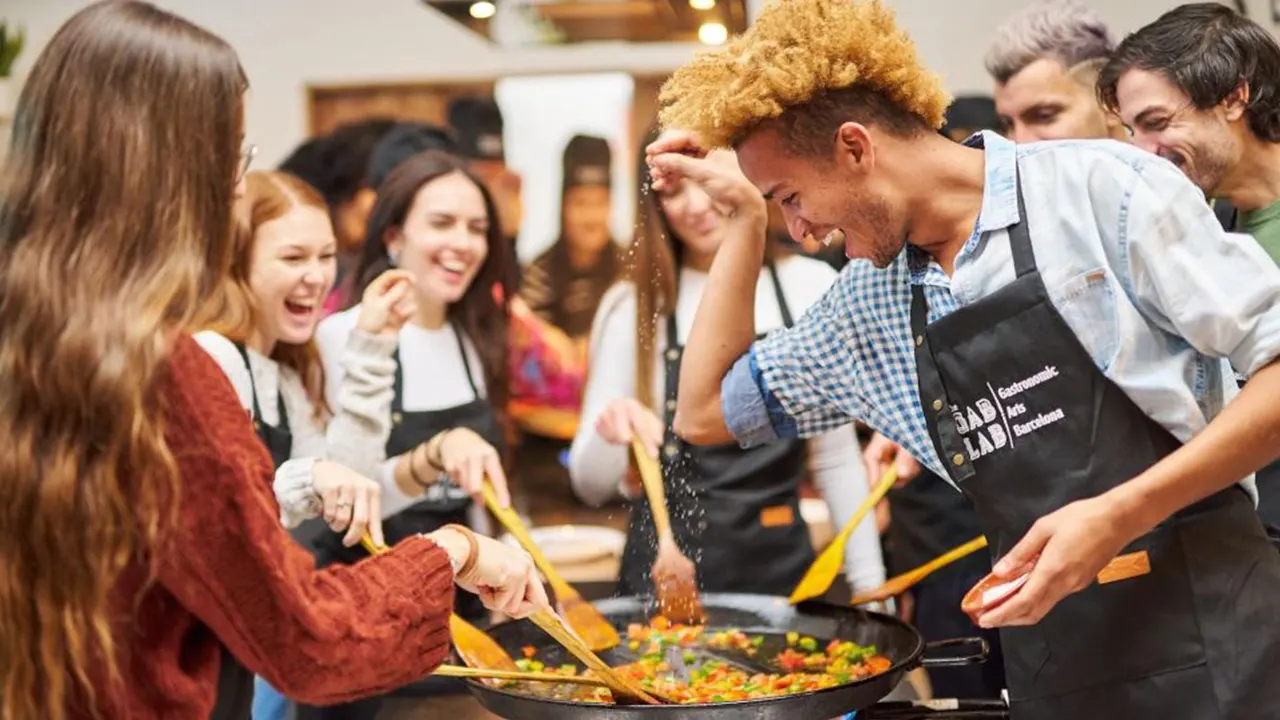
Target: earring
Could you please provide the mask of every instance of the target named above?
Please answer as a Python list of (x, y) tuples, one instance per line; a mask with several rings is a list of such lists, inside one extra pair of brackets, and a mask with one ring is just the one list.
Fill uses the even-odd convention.
[(391, 267), (398, 267), (399, 254), (397, 251), (388, 250), (387, 254)]

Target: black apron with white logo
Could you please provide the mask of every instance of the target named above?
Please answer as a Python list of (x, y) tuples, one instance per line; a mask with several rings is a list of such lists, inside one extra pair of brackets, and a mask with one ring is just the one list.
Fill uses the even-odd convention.
[[(478, 434), (503, 454), (504, 438), (496, 415), (489, 401), (480, 395), (463, 343), (461, 330), (455, 328), (459, 351), (474, 399), (467, 403), (446, 409), (425, 411), (405, 411), (403, 404), (404, 373), (399, 350), (395, 356), (396, 364), (391, 411), (392, 427), (386, 445), (387, 458), (396, 457), (416, 448), (441, 432), (454, 428), (467, 428)], [(406, 538), (436, 530), (448, 524), (467, 525), (471, 498), (447, 475), (442, 474), (426, 491), (422, 500), (383, 521), (385, 541), (392, 546)], [(342, 544), (342, 535), (328, 530), (318, 541), (320, 565), (336, 562), (352, 564), (368, 555), (361, 545), (347, 547)], [(488, 617), (476, 595), (459, 590), (455, 609), (458, 614), (473, 621)], [(419, 462), (419, 474), (436, 473), (423, 462)]]
[[(739, 592), (788, 595), (815, 558), (808, 528), (800, 514), (798, 489), (805, 472), (805, 442), (789, 439), (745, 451), (736, 444), (705, 447), (688, 445), (672, 431), (682, 352), (673, 312), (667, 318), (668, 347), (665, 352), (665, 441), (662, 451), (662, 471), (676, 545), (696, 564), (699, 588), (704, 592)], [(620, 592), (625, 595), (651, 595), (651, 570), (656, 554), (657, 541), (650, 506), (642, 497), (632, 507), (620, 572)], [(793, 322), (774, 266), (767, 266), (785, 326)]]
[[(254, 690), (254, 676), (223, 646), (215, 707), (210, 720), (250, 720)], [(252, 368), (247, 351), (243, 343), (234, 343), (248, 369), (252, 399), (252, 418), (255, 431), (271, 455), (274, 468), (278, 470), (283, 463), (290, 459), (292, 447), (292, 438), (282, 394), (277, 391), (278, 424), (274, 426), (267, 424), (263, 419)]]
[[(1122, 550), (1121, 555), (1144, 553), (1150, 571), (1104, 584), (1097, 582), (1063, 600), (1036, 626), (1001, 630), (1013, 718), (1041, 720), (1261, 720), (1280, 717), (1280, 557), (1271, 547), (1248, 495), (1234, 486), (1189, 507)], [(1052, 303), (1036, 266), (1020, 186), (1017, 201), (1021, 221), (1009, 230), (1017, 278), (1009, 285), (930, 324), (923, 287), (913, 284), (912, 324), (922, 405), (935, 447), (957, 485), (973, 502), (996, 558), (1010, 550), (1039, 518), (1077, 500), (1097, 496), (1137, 476), (1177, 448), (1181, 442), (1142, 411), (1097, 365)]]

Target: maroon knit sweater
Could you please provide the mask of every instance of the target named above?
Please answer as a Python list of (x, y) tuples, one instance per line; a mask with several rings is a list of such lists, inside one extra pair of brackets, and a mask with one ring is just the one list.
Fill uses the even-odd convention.
[[(158, 551), (155, 582), (145, 587), (145, 568), (135, 565), (120, 578), (114, 597), (117, 641), (123, 682), (113, 687), (97, 684), (99, 717), (206, 720), (213, 708), (222, 646), (286, 695), (308, 704), (326, 705), (386, 691), (426, 676), (447, 657), (453, 596), (452, 573), (445, 551), (425, 539), (408, 539), (387, 553), (352, 566), (335, 566), (317, 572), (312, 556), (294, 542), (281, 524), (272, 490), (273, 466), (222, 370), (190, 337), (182, 337), (170, 358), (167, 376), (160, 380), (167, 441), (181, 472), (180, 522)], [(144, 586), (139, 605), (133, 603)]]

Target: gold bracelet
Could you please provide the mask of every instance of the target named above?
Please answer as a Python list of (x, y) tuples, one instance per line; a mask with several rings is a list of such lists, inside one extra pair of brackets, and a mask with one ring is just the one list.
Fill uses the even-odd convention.
[(467, 540), (469, 545), (469, 556), (458, 571), (455, 574), (455, 578), (465, 580), (466, 576), (473, 570), (478, 562), (479, 548), (479, 544), (474, 533), (470, 528), (457, 524), (447, 524), (440, 529), (451, 529), (456, 531), (463, 535)]
[(408, 464), (409, 471), (414, 482), (424, 489), (429, 488), (433, 481), (424, 481), (417, 471), (415, 458), (417, 447), (409, 453)]

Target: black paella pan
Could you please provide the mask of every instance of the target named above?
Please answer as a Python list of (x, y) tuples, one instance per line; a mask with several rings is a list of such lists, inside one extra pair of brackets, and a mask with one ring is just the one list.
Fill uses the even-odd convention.
[[(958, 639), (926, 644), (917, 630), (899, 619), (850, 607), (808, 602), (792, 607), (785, 597), (742, 594), (706, 594), (701, 597), (709, 631), (731, 629), (765, 637), (761, 659), (784, 646), (787, 631), (825, 640), (836, 639), (874, 647), (894, 663), (887, 672), (837, 687), (785, 696), (719, 703), (653, 706), (641, 705), (604, 705), (546, 698), (519, 687), (499, 688), (468, 680), (467, 686), (487, 710), (509, 720), (711, 720), (826, 720), (858, 711), (857, 720), (923, 718), (969, 720), (1008, 718), (1008, 712), (1001, 703), (974, 701), (932, 703), (932, 708), (906, 703), (878, 703), (902, 681), (905, 674), (916, 667), (951, 667), (984, 662), (988, 650), (982, 638)], [(558, 644), (528, 620), (497, 624), (488, 633), (514, 657), (520, 657), (525, 646), (537, 648), (537, 658), (550, 666), (576, 662)], [(597, 609), (620, 630), (632, 623), (646, 623), (655, 611), (651, 601), (632, 597), (617, 597), (595, 602)], [(610, 666), (619, 666), (639, 659), (625, 644), (600, 654)], [(960, 647), (974, 648), (968, 655), (927, 659), (926, 653)]]

